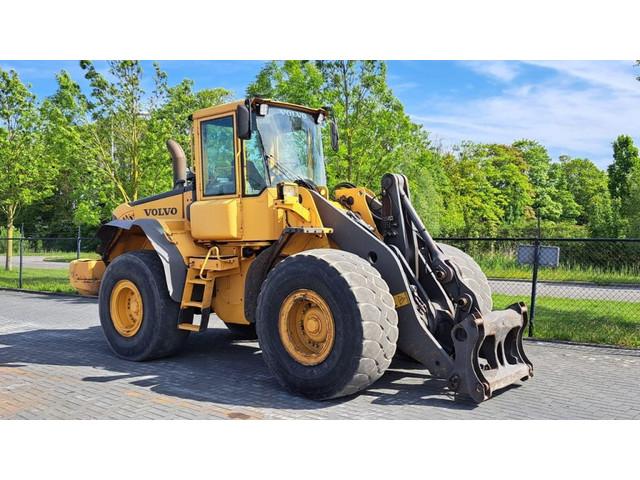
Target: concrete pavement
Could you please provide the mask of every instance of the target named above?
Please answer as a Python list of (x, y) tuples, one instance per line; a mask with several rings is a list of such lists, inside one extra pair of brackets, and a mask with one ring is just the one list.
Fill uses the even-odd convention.
[(480, 405), (455, 398), (444, 389), (444, 382), (430, 377), (419, 365), (397, 360), (381, 379), (361, 394), (337, 401), (317, 402), (294, 396), (283, 390), (267, 371), (256, 342), (238, 340), (217, 320), (206, 333), (192, 335), (184, 352), (174, 357), (154, 362), (133, 363), (116, 358), (108, 348), (99, 325), (96, 300), (77, 297), (50, 296), (0, 291), (0, 418), (120, 419), (173, 418), (209, 418), (264, 419), (277, 418), (315, 419), (640, 419), (640, 351), (531, 342), (524, 345), (535, 366), (535, 377), (526, 383), (513, 386)]

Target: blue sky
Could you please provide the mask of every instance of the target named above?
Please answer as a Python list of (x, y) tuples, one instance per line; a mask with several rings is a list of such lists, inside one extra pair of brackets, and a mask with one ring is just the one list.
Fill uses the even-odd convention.
[[(640, 70), (630, 61), (550, 61), (546, 62), (490, 61), (389, 61), (388, 66), (388, 82), (415, 122), (423, 124), (434, 141), (450, 146), (462, 140), (508, 143), (521, 138), (534, 138), (546, 146), (554, 159), (563, 154), (589, 158), (603, 169), (610, 163), (612, 154), (611, 142), (621, 133), (629, 134), (640, 144), (640, 82), (635, 80)], [(248, 83), (252, 81), (264, 62), (260, 61), (160, 61), (161, 67), (168, 72), (170, 83), (176, 83), (185, 77), (193, 79), (197, 88), (222, 87), (232, 90), (236, 96), (241, 97)], [(55, 89), (54, 74), (64, 68), (87, 88), (77, 61), (0, 61), (0, 67), (17, 69), (23, 81), (30, 83), (34, 92), (41, 97), (51, 94)], [(98, 68), (106, 71), (106, 62), (97, 62)], [(151, 73), (151, 62), (143, 62), (145, 69)], [(151, 78), (149, 74), (147, 88), (151, 90)]]

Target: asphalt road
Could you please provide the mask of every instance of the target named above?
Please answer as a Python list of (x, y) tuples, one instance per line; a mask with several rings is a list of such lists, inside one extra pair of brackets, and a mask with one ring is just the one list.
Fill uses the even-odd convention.
[[(69, 268), (69, 263), (65, 262), (56, 262), (44, 261), (45, 256), (23, 256), (23, 267), (26, 268), (51, 269), (60, 269), (64, 270)], [(12, 264), (17, 270), (20, 261), (19, 256), (14, 256), (10, 259), (12, 260)], [(7, 258), (3, 255), (0, 255), (0, 266), (3, 267)]]
[(315, 402), (289, 394), (280, 387), (267, 370), (256, 342), (238, 340), (217, 320), (208, 331), (191, 336), (184, 351), (177, 356), (153, 362), (134, 363), (115, 358), (105, 342), (99, 324), (95, 299), (0, 291), (0, 418), (43, 419), (151, 419), (161, 418), (252, 419), (288, 418), (299, 419), (640, 419), (640, 351), (526, 341), (524, 346), (535, 367), (535, 378), (501, 391), (489, 401), (477, 405), (451, 395), (444, 387), (444, 381), (431, 377), (420, 365), (396, 359), (385, 375), (368, 389), (358, 395), (335, 401)]
[[(640, 302), (640, 284), (635, 286), (623, 285), (618, 286), (614, 285), (610, 285), (604, 286), (586, 283), (554, 282), (538, 282), (537, 289), (537, 295), (541, 297), (550, 297), (584, 299), (605, 300), (632, 302)], [(489, 280), (493, 293), (505, 294), (523, 296), (527, 299), (531, 294), (531, 281), (504, 280)]]

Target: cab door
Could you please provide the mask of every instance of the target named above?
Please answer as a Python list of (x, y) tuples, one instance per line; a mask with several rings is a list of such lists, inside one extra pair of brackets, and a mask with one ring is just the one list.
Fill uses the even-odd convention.
[(229, 241), (242, 239), (242, 229), (240, 201), (240, 145), (235, 132), (235, 112), (230, 112), (198, 121), (194, 134), (194, 145), (196, 169), (196, 185), (197, 201), (192, 204), (190, 210), (191, 234), (196, 240)]

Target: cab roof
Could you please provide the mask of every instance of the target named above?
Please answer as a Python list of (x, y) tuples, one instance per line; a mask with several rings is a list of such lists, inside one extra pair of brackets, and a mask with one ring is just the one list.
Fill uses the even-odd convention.
[[(315, 115), (322, 113), (326, 116), (328, 115), (327, 108), (311, 108), (306, 106), (283, 102), (275, 101), (270, 99), (254, 97), (250, 99), (252, 105), (264, 103), (275, 106), (306, 112)], [(192, 115), (192, 119), (197, 119), (209, 117), (224, 113), (235, 111), (238, 105), (245, 104), (245, 99), (209, 107), (195, 111)]]

